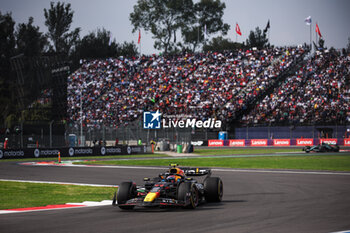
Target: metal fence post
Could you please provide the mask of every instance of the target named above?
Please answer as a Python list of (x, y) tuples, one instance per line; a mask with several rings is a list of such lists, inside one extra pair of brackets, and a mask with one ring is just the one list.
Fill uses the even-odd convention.
[(49, 131), (50, 135), (50, 139), (49, 137), (50, 142), (49, 143), (51, 149), (52, 147), (52, 125), (54, 121), (53, 120), (50, 122), (49, 129), (50, 133)]
[(23, 148), (23, 120), (21, 123), (21, 148)]

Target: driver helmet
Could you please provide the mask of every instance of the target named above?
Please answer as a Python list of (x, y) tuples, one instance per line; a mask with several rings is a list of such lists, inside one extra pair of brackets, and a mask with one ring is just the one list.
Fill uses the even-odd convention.
[(176, 183), (180, 181), (181, 180), (181, 176), (175, 175), (170, 175), (166, 178), (167, 182)]
[(184, 170), (179, 169), (181, 168), (174, 167), (170, 169), (169, 172), (171, 174), (173, 174), (176, 175), (174, 174), (184, 177), (185, 175), (183, 171)]

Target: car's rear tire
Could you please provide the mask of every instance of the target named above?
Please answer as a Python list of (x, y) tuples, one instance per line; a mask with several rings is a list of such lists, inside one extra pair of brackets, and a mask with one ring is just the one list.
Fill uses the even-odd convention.
[(221, 202), (223, 195), (223, 184), (222, 180), (218, 177), (208, 177), (204, 182), (204, 192), (205, 200), (208, 202)]
[[(188, 182), (183, 182), (179, 184), (178, 193), (178, 200), (182, 201), (187, 204), (183, 208), (194, 209), (197, 207), (199, 200), (199, 195), (198, 190), (194, 183)], [(187, 198), (189, 198), (189, 203), (187, 203)], [(187, 196), (187, 193), (190, 193), (190, 196)]]
[[(135, 196), (135, 193), (136, 189), (135, 184), (132, 183), (134, 182), (123, 182), (119, 185), (117, 195), (117, 203), (120, 204), (125, 204), (127, 201)], [(132, 209), (135, 207), (133, 206), (119, 206), (119, 208), (124, 209)]]

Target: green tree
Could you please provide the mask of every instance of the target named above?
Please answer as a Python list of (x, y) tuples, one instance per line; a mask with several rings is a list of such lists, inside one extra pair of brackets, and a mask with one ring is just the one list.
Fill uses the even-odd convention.
[(194, 51), (201, 44), (206, 44), (206, 37), (216, 33), (220, 32), (224, 35), (226, 35), (230, 27), (229, 25), (223, 22), (222, 18), (226, 7), (225, 3), (221, 3), (220, 0), (202, 0), (194, 5), (194, 17), (191, 24), (184, 24), (184, 27), (182, 29), (182, 33), (184, 41), (185, 46), (190, 46), (190, 50)]
[(118, 54), (118, 56), (123, 56), (127, 57), (136, 56), (138, 54), (138, 50), (136, 44), (132, 42), (124, 42), (123, 44), (119, 45)]
[(13, 87), (13, 83), (11, 82), (10, 73), (11, 72), (10, 65), (10, 58), (14, 55), (15, 49), (15, 43), (14, 28), (15, 22), (14, 22), (10, 13), (3, 14), (2, 15), (0, 11), (0, 112), (1, 116), (0, 121), (0, 125), (4, 125), (5, 118), (13, 111), (14, 107), (13, 105), (11, 109), (11, 107), (13, 98), (12, 98), (15, 92)]
[(118, 46), (115, 41), (111, 39), (111, 32), (106, 30), (107, 29), (101, 28), (103, 29), (98, 29), (94, 32), (90, 32), (88, 35), (84, 36), (77, 46), (77, 50), (79, 54), (79, 58), (100, 58), (113, 57), (117, 55)]
[(136, 56), (138, 54), (137, 50), (137, 46), (132, 42), (131, 43), (125, 42), (121, 44), (116, 43), (115, 39), (112, 39), (111, 32), (103, 28), (102, 28), (90, 33), (82, 38), (77, 44), (71, 57), (73, 61), (73, 65), (79, 67), (80, 65), (79, 63), (80, 59), (86, 59), (104, 58), (122, 56), (128, 57), (132, 56)]
[(259, 49), (269, 46), (267, 36), (266, 38), (266, 33), (263, 33), (259, 27), (256, 27), (255, 32), (251, 30), (247, 40), (246, 41), (247, 46), (251, 48), (254, 47), (258, 48)]
[(18, 25), (15, 33), (16, 39), (17, 51), (18, 53), (22, 53), (26, 56), (37, 56), (42, 53), (44, 52), (48, 45), (48, 41), (46, 36), (41, 32), (39, 32), (39, 27), (37, 27), (33, 26), (33, 17), (30, 17), (27, 24), (23, 23)]
[(68, 56), (70, 52), (79, 38), (80, 28), (77, 28), (69, 32), (72, 23), (74, 12), (71, 8), (71, 6), (68, 2), (67, 4), (59, 2), (58, 1), (55, 5), (52, 1), (50, 4), (50, 9), (44, 9), (45, 24), (48, 28), (48, 36), (51, 40), (53, 44), (53, 50), (58, 53), (62, 53)]
[(231, 40), (218, 36), (220, 37), (213, 38), (212, 41), (209, 42), (209, 44), (204, 45), (203, 50), (207, 52), (208, 51), (221, 51), (230, 50), (230, 51), (238, 49), (244, 48), (244, 44), (233, 42)]
[(176, 49), (176, 32), (182, 28), (186, 24), (192, 21), (194, 17), (194, 6), (192, 0), (138, 0), (137, 4), (134, 7), (134, 11), (130, 15), (129, 19), (134, 27), (132, 32), (134, 32), (141, 28), (152, 33), (155, 40), (154, 46), (156, 49), (163, 50), (165, 54)]

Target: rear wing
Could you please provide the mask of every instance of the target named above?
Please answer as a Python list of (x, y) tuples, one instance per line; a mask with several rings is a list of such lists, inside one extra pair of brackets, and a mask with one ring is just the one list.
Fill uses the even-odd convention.
[(198, 176), (211, 175), (211, 169), (207, 168), (193, 168), (186, 167), (182, 168), (179, 168), (183, 170), (186, 176)]

